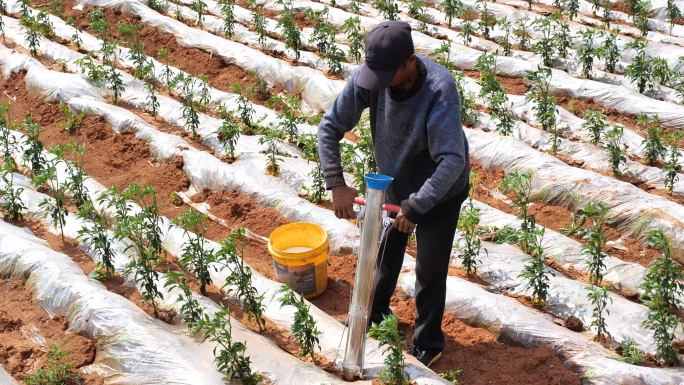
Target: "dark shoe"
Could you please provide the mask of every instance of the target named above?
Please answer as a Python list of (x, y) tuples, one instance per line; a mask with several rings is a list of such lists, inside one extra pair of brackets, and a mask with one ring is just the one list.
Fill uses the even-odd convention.
[(432, 350), (423, 350), (415, 345), (407, 345), (407, 353), (415, 357), (422, 363), (428, 368), (441, 358), (442, 351)]

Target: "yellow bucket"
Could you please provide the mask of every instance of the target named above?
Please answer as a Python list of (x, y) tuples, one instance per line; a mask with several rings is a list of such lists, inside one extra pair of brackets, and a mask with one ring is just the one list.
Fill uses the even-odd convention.
[(280, 283), (287, 283), (295, 291), (308, 299), (314, 298), (322, 294), (327, 289), (327, 254), (329, 243), (328, 235), (322, 227), (309, 223), (292, 223), (280, 227), (273, 231), (269, 238), (268, 249), (274, 260), (274, 267), (277, 279)]

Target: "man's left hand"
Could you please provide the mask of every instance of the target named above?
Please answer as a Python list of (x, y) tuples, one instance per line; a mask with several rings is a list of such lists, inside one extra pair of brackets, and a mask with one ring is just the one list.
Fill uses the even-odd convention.
[(416, 224), (413, 223), (406, 218), (401, 211), (400, 211), (393, 223), (393, 226), (400, 231), (406, 233), (411, 233), (414, 231)]

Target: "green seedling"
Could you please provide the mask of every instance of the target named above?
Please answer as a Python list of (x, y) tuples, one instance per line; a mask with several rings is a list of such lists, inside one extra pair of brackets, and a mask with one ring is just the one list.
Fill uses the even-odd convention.
[(605, 132), (610, 126), (608, 122), (608, 118), (601, 112), (603, 111), (589, 109), (584, 112), (583, 119), (586, 121), (582, 124), (582, 128), (589, 131), (591, 137), (590, 142), (595, 145), (601, 144), (601, 139)]
[(302, 157), (309, 162), (315, 162), (315, 166), (308, 174), (312, 181), (311, 187), (304, 186), (303, 188), (308, 194), (308, 200), (314, 203), (319, 203), (324, 199), (326, 192), (325, 178), (322, 170), (322, 166), (320, 160), (320, 155), (318, 149), (318, 134), (310, 133), (300, 137), (298, 144), (303, 145), (302, 152)]
[(613, 173), (617, 177), (621, 176), (620, 166), (626, 163), (627, 160), (626, 155), (627, 154), (626, 147), (622, 142), (623, 131), (623, 127), (613, 126), (612, 129), (605, 133), (604, 140), (609, 161), (611, 165)]
[(212, 284), (210, 272), (210, 266), (218, 260), (215, 253), (212, 248), (207, 248), (206, 239), (206, 233), (208, 230), (208, 216), (197, 212), (192, 209), (172, 220), (171, 223), (183, 229), (185, 235), (188, 240), (184, 245), (179, 259), (187, 271), (191, 272), (195, 277), (200, 287), (200, 291), (202, 295), (207, 295), (206, 286)]
[(41, 128), (39, 123), (34, 123), (31, 115), (21, 123), (20, 130), (25, 132), (26, 136), (23, 146), (25, 149), (23, 156), (24, 162), (29, 164), (30, 174), (34, 177), (40, 174), (45, 167), (47, 160), (43, 152), (43, 145), (39, 138), (40, 134), (44, 132)]
[(243, 132), (242, 128), (233, 121), (232, 117), (224, 120), (221, 126), (217, 131), (218, 138), (223, 141), (224, 145), (224, 151), (229, 155), (230, 159), (235, 159), (235, 151), (237, 143), (239, 139)]
[(653, 72), (652, 62), (652, 58), (646, 54), (646, 50), (647, 43), (645, 39), (639, 38), (626, 44), (626, 49), (633, 49), (637, 51), (636, 55), (628, 66), (624, 76), (629, 79), (633, 86), (637, 88), (638, 92), (643, 94), (647, 89), (649, 90), (653, 89), (654, 85), (655, 76)]
[(617, 359), (619, 360), (633, 365), (640, 365), (644, 363), (645, 359), (645, 353), (639, 349), (636, 343), (632, 338), (627, 341), (619, 344), (620, 349), (622, 358)]
[(550, 18), (538, 18), (531, 22), (532, 28), (536, 31), (541, 33), (541, 37), (537, 39), (537, 41), (532, 47), (532, 51), (542, 57), (543, 65), (549, 67), (553, 66), (553, 62), (552, 58), (556, 49), (554, 27), (553, 20)]
[(28, 385), (59, 385), (63, 384), (76, 385), (84, 384), (84, 380), (80, 372), (76, 368), (73, 360), (67, 360), (70, 354), (68, 350), (64, 348), (66, 342), (61, 344), (51, 341), (49, 350), (46, 355), (46, 367), (40, 369), (34, 373), (24, 377), (24, 382)]
[(480, 210), (475, 208), (473, 202), (473, 197), (476, 192), (475, 183), (477, 173), (472, 171), (469, 178), (470, 192), (465, 211), (460, 217), (458, 221), (458, 229), (461, 231), (464, 242), (464, 246), (459, 245), (453, 246), (459, 250), (458, 256), (468, 276), (477, 275), (477, 265), (479, 261), (478, 257), (482, 248), (482, 244), (478, 236), (478, 227), (480, 220)]
[(458, 377), (460, 377), (463, 371), (463, 367), (462, 369), (460, 364), (459, 367), (455, 370), (445, 370), (444, 372), (439, 374), (439, 376), (450, 382), (455, 385), (459, 385)]
[(348, 53), (349, 57), (353, 62), (358, 63), (360, 62), (363, 56), (365, 47), (365, 29), (361, 25), (359, 16), (355, 16), (347, 19), (342, 26), (342, 29), (346, 34), (347, 39), (349, 43), (349, 48)]
[(504, 56), (510, 56), (513, 45), (511, 33), (512, 31), (512, 27), (511, 23), (507, 20), (507, 16), (497, 21), (497, 25), (504, 31), (504, 35), (498, 39), (498, 44), (502, 47)]
[(657, 114), (650, 120), (644, 113), (637, 118), (637, 124), (642, 131), (645, 131), (645, 137), (642, 143), (645, 162), (650, 165), (667, 155), (667, 149), (662, 144), (661, 138), (662, 134), (661, 124)]
[(611, 223), (613, 220), (606, 220), (607, 209), (604, 205), (593, 202), (583, 207), (580, 210), (585, 217), (592, 219), (592, 226), (584, 232), (585, 234), (583, 238), (587, 240), (587, 243), (581, 246), (582, 251), (590, 257), (587, 263), (589, 271), (589, 282), (600, 287), (606, 267), (604, 261), (609, 255), (605, 251), (607, 240), (607, 236), (603, 230), (604, 223)]
[(443, 12), (447, 21), (448, 27), (452, 29), (452, 23), (453, 19), (458, 17), (459, 12), (464, 8), (464, 6), (461, 0), (445, 0), (440, 3)]
[(530, 239), (529, 252), (532, 256), (529, 263), (525, 265), (523, 271), (518, 277), (522, 278), (526, 280), (525, 289), (532, 289), (532, 304), (542, 306), (544, 305), (548, 298), (549, 280), (548, 273), (546, 272), (545, 257), (543, 253), (543, 248), (542, 244), (545, 231), (543, 227), (538, 228), (534, 227), (529, 232), (531, 235)]
[(397, 4), (392, 0), (372, 0), (371, 3), (378, 11), (382, 16), (386, 20), (398, 20), (399, 8)]
[(532, 24), (528, 24), (529, 19), (528, 15), (517, 20), (516, 23), (517, 28), (514, 30), (514, 34), (517, 38), (518, 43), (518, 47), (522, 50), (528, 50), (531, 36), (529, 35), (528, 30), (531, 25)]
[(0, 190), (0, 206), (7, 212), (3, 217), (3, 221), (18, 221), (23, 220), (23, 213), (27, 208), (20, 197), (25, 188), (20, 187), (15, 187), (13, 183), (14, 182), (13, 178), (14, 174), (11, 165), (8, 165), (2, 171), (2, 179), (4, 186)]
[(59, 229), (62, 241), (64, 241), (64, 229), (66, 216), (68, 212), (66, 208), (66, 188), (65, 184), (60, 183), (57, 177), (56, 169), (59, 159), (55, 159), (47, 162), (47, 166), (41, 170), (39, 174), (35, 176), (31, 183), (39, 187), (44, 187), (48, 189), (52, 199), (47, 198), (42, 201), (39, 206), (43, 212), (44, 219), (49, 217), (55, 229)]
[(292, 0), (279, 0), (275, 3), (282, 6), (284, 8), (279, 13), (280, 19), (277, 25), (277, 27), (282, 29), (282, 39), (288, 49), (292, 50), (295, 56), (295, 60), (299, 60), (300, 56), (300, 52), (302, 45), (301, 38), (301, 34), (294, 20), (294, 16), (292, 8)]
[(229, 268), (230, 273), (226, 279), (222, 289), (228, 288), (228, 293), (234, 293), (237, 299), (241, 301), (243, 305), (243, 310), (247, 315), (250, 322), (253, 316), (261, 332), (265, 329), (264, 308), (263, 301), (264, 296), (259, 294), (252, 282), (252, 269), (245, 263), (244, 258), (245, 249), (247, 245), (246, 232), (245, 228), (241, 228), (236, 231), (232, 232), (228, 239), (224, 240), (221, 245), (221, 249), (217, 252), (217, 257), (223, 264)]
[(197, 18), (196, 25), (202, 28), (204, 19), (204, 15), (208, 14), (208, 7), (206, 3), (205, 3), (201, 0), (193, 0), (190, 6), (191, 9), (197, 13)]
[(599, 48), (598, 52), (598, 56), (604, 60), (605, 70), (611, 73), (615, 73), (616, 66), (621, 57), (620, 47), (617, 44), (617, 37), (620, 31), (619, 29), (614, 29), (609, 32), (602, 32), (604, 38), (603, 42)]
[(472, 35), (476, 34), (476, 30), (474, 24), (467, 18), (469, 14), (473, 12), (471, 7), (467, 7), (459, 12), (459, 18), (463, 19), (463, 23), (460, 31), (458, 35), (463, 39), (463, 44), (467, 46), (471, 45), (472, 39)]
[(233, 3), (235, 2), (232, 0), (219, 0), (218, 5), (220, 9), (221, 16), (223, 17), (223, 25), (224, 35), (227, 39), (233, 37), (235, 32), (234, 28), (235, 22), (235, 17)]
[(581, 46), (577, 51), (577, 55), (582, 65), (582, 76), (588, 79), (593, 79), (593, 64), (594, 58), (598, 56), (599, 47), (595, 46), (594, 40), (595, 36), (595, 30), (591, 29), (578, 31), (578, 33), (582, 38)]
[(670, 148), (666, 158), (666, 162), (663, 168), (663, 172), (666, 174), (664, 183), (668, 194), (672, 195), (673, 193), (675, 183), (679, 180), (679, 175), (681, 168), (679, 165), (679, 159), (682, 154), (678, 146), (679, 141), (683, 135), (679, 129), (673, 132), (664, 136), (663, 139)]
[(280, 129), (274, 129), (259, 137), (259, 145), (264, 145), (265, 144), (267, 148), (266, 152), (267, 156), (267, 165), (266, 172), (271, 175), (276, 176), (280, 176), (280, 168), (279, 163), (283, 161), (279, 155), (278, 146), (281, 140), (285, 138), (285, 133)]
[(526, 102), (534, 101), (535, 105), (533, 108), (535, 119), (541, 124), (544, 131), (551, 131), (553, 135), (553, 151), (555, 154), (558, 143), (557, 120), (555, 113), (555, 109), (557, 104), (557, 99), (550, 95), (551, 81), (552, 74), (549, 68), (538, 67), (537, 71), (526, 71), (525, 78), (532, 82), (532, 86), (525, 98)]
[(317, 346), (320, 352), (319, 340), (318, 336), (322, 333), (316, 327), (316, 322), (309, 313), (310, 305), (307, 305), (302, 295), (298, 296), (287, 284), (278, 291), (284, 295), (278, 299), (282, 306), (294, 306), (296, 309), (294, 320), (291, 332), (300, 348), (300, 352), (299, 357), (302, 358), (307, 356), (311, 357), (312, 361), (316, 364), (316, 358), (315, 351)]
[(653, 261), (644, 278), (641, 288), (645, 291), (641, 298), (649, 310), (648, 317), (642, 324), (653, 331), (656, 345), (657, 357), (669, 364), (679, 364), (678, 352), (671, 346), (676, 337), (675, 332), (680, 325), (679, 320), (672, 312), (681, 310), (681, 297), (684, 292), (684, 270), (672, 257), (673, 251), (669, 240), (661, 228), (648, 232), (648, 242), (651, 247), (658, 249), (661, 253), (661, 257)]
[(294, 143), (299, 135), (298, 128), (298, 124), (306, 123), (305, 118), (301, 117), (301, 101), (295, 97), (290, 97), (279, 95), (277, 95), (270, 98), (267, 104), (268, 108), (275, 108), (280, 110), (278, 126), (285, 134), (289, 138), (290, 142)]
[(564, 5), (562, 8), (564, 8), (567, 10), (567, 14), (570, 20), (572, 20), (577, 16), (579, 9), (579, 0), (565, 0), (563, 1)]
[(589, 292), (587, 296), (594, 307), (592, 314), (592, 321), (590, 324), (591, 327), (595, 327), (597, 333), (596, 337), (599, 342), (604, 338), (610, 339), (611, 336), (607, 329), (606, 323), (603, 314), (604, 310), (609, 316), (610, 312), (606, 309), (609, 299), (612, 304), (613, 300), (609, 295), (610, 287), (607, 286), (599, 288), (595, 286), (586, 287)]
[(403, 353), (402, 348), (406, 343), (401, 332), (398, 329), (398, 317), (394, 314), (389, 315), (383, 315), (383, 320), (379, 325), (373, 323), (367, 334), (367, 338), (376, 338), (381, 346), (387, 346), (384, 351), (386, 357), (384, 362), (386, 367), (378, 375), (382, 384), (395, 385), (410, 385), (410, 377), (406, 370), (406, 365)]
[(90, 248), (100, 260), (97, 264), (96, 270), (98, 278), (107, 279), (111, 278), (115, 272), (113, 261), (115, 255), (108, 234), (108, 224), (105, 216), (96, 211), (92, 200), (87, 200), (81, 207), (78, 213), (79, 218), (86, 221), (78, 232), (77, 238), (88, 244)]

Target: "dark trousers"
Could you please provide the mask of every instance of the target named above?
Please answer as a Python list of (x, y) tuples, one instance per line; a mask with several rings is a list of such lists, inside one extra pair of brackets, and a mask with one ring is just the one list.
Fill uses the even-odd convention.
[[(415, 300), (417, 311), (415, 322), (415, 331), (412, 343), (423, 349), (443, 351), (445, 343), (441, 326), (445, 307), (446, 282), (452, 247), (461, 205), (467, 197), (469, 189), (466, 187), (463, 192), (451, 199), (436, 206), (422, 217), (416, 228), (417, 246)], [(391, 227), (382, 242), (378, 253), (378, 268), (374, 283), (374, 295), (371, 322), (381, 323), (383, 314), (390, 314), (390, 299), (396, 287), (408, 241), (409, 235)]]

